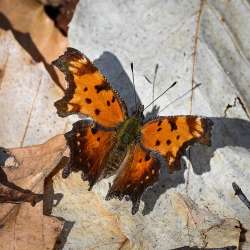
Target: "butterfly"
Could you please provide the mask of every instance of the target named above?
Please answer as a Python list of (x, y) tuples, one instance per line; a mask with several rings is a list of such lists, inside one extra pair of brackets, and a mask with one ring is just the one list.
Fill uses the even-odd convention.
[(158, 180), (161, 168), (160, 160), (154, 153), (160, 154), (165, 160), (167, 169), (169, 173), (180, 168), (180, 159), (187, 146), (196, 142), (210, 145), (212, 121), (206, 118), (195, 116), (159, 116), (146, 122), (144, 120), (142, 104), (137, 108), (136, 112), (129, 116), (126, 106), (117, 92), (111, 86), (105, 77), (91, 62), (85, 55), (73, 48), (67, 48), (67, 51), (52, 63), (63, 72), (68, 83), (68, 87), (63, 98), (55, 102), (58, 115), (64, 117), (73, 114), (78, 114), (93, 118), (78, 121), (73, 124), (73, 129), (65, 134), (66, 141), (70, 149), (70, 159), (63, 171), (64, 179), (73, 171), (82, 171), (82, 179), (88, 181), (90, 190), (97, 182), (116, 173), (114, 180), (107, 193), (106, 199), (128, 197), (132, 202), (132, 214), (136, 213), (139, 208), (140, 199), (144, 191)]

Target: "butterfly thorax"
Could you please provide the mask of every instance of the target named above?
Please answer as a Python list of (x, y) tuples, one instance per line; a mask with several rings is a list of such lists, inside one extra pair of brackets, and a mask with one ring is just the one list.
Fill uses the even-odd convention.
[(135, 116), (133, 116), (131, 117), (126, 119), (118, 128), (118, 132), (117, 134), (119, 143), (126, 145), (128, 145), (132, 143), (140, 133), (141, 123), (139, 119)]
[(125, 157), (129, 149), (133, 143), (140, 134), (141, 122), (136, 116), (132, 116), (132, 117), (126, 119), (123, 123), (118, 126), (117, 131), (116, 141), (105, 163), (106, 164), (104, 176), (107, 177), (111, 175), (119, 168)]

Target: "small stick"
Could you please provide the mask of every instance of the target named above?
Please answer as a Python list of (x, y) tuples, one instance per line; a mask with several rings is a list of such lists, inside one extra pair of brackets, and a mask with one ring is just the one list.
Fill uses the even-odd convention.
[(235, 250), (238, 248), (235, 246), (230, 246), (219, 248), (203, 248), (193, 247), (186, 246), (182, 247), (173, 249), (170, 250)]
[(249, 210), (250, 208), (250, 202), (240, 188), (234, 181), (232, 184), (232, 186), (235, 192), (235, 196), (236, 194), (242, 202), (248, 207)]

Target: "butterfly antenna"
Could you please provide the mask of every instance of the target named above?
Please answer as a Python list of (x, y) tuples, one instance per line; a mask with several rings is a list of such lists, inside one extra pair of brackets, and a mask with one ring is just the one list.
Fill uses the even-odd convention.
[(134, 80), (134, 70), (133, 63), (132, 61), (130, 66), (131, 66), (132, 77), (132, 81), (134, 89), (134, 97), (135, 107), (137, 111), (137, 103), (136, 92)]
[(159, 113), (163, 111), (169, 106), (178, 100), (182, 98), (195, 89), (202, 85), (203, 84), (199, 83), (197, 84), (192, 88), (189, 90), (185, 92), (180, 96), (176, 98), (165, 106), (164, 108), (159, 111)]
[(153, 90), (152, 99), (153, 103), (152, 103), (154, 106), (154, 100), (155, 102), (154, 98), (155, 86), (156, 78), (159, 66), (159, 64), (156, 64), (155, 69), (153, 81), (152, 85), (153, 83)]
[(175, 82), (169, 87), (155, 99), (149, 104), (145, 107), (143, 111), (144, 111), (150, 106), (157, 100), (165, 94), (166, 92), (177, 84), (177, 82)]

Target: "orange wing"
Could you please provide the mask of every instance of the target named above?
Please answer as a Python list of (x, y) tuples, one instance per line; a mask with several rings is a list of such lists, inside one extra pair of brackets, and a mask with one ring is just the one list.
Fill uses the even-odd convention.
[(126, 195), (128, 195), (133, 203), (132, 214), (134, 214), (138, 211), (141, 196), (145, 189), (151, 185), (158, 180), (160, 168), (160, 163), (158, 159), (153, 157), (150, 152), (142, 148), (140, 144), (134, 144), (131, 148), (118, 172), (116, 177), (106, 197), (107, 200), (113, 198), (117, 197), (121, 199)]
[(112, 149), (115, 143), (115, 131), (106, 131), (102, 128), (94, 123), (84, 120), (77, 122), (73, 124), (73, 129), (69, 132), (65, 134), (65, 138), (70, 149), (70, 159), (69, 163), (65, 168), (63, 172), (63, 177), (65, 178), (69, 175), (72, 170), (77, 171), (81, 170), (83, 173), (83, 179), (89, 181), (90, 190), (92, 187), (101, 177), (105, 167), (105, 162), (111, 149)]
[(63, 98), (55, 103), (59, 115), (63, 117), (75, 113), (80, 113), (91, 117), (100, 124), (107, 127), (115, 127), (126, 118), (127, 114), (126, 108), (116, 92), (111, 87), (104, 76), (101, 73), (90, 61), (87, 57), (75, 49), (71, 48), (68, 48), (64, 55), (61, 56), (52, 63), (56, 66), (64, 73), (69, 84), (68, 89), (67, 89)]
[(141, 133), (142, 134), (141, 141), (143, 145), (148, 149), (156, 151), (160, 153), (166, 159), (170, 173), (177, 169), (180, 164), (180, 158), (185, 148), (189, 145), (195, 142), (198, 142), (209, 145), (210, 143), (211, 132), (211, 128), (213, 124), (211, 120), (195, 116), (175, 116), (171, 117), (159, 117), (156, 119), (146, 123), (142, 128)]

